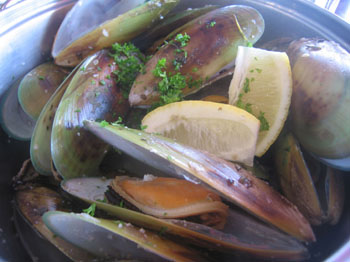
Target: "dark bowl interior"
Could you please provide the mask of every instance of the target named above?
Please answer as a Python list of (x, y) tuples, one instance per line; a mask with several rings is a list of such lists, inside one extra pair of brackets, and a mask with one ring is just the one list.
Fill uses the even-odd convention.
[[(64, 15), (75, 1), (71, 0), (56, 1), (52, 0), (40, 1), (28, 0), (0, 13), (0, 62), (0, 97), (9, 86), (32, 68), (50, 57), (50, 49), (57, 29)], [(295, 38), (316, 36), (333, 40), (341, 44), (345, 49), (350, 50), (350, 26), (334, 16), (316, 7), (305, 1), (299, 0), (290, 1), (284, 0), (267, 1), (259, 0), (241, 0), (201, 1), (185, 1), (177, 8), (184, 8), (190, 5), (195, 7), (211, 3), (226, 5), (231, 4), (244, 4), (257, 8), (262, 14), (266, 23), (265, 32), (258, 45), (272, 39), (285, 36)], [(6, 133), (0, 129), (0, 215), (0, 261), (29, 261), (30, 259), (22, 244), (14, 227), (12, 202), (13, 194), (11, 186), (11, 179), (18, 172), (22, 162), (29, 157), (29, 143), (14, 140), (8, 137)], [(316, 244), (310, 246), (312, 257), (311, 261), (323, 261), (330, 257), (343, 247), (341, 253), (348, 253), (341, 258), (333, 256), (329, 261), (349, 262), (350, 250), (350, 195), (349, 191), (350, 185), (350, 177), (348, 172), (345, 176), (347, 193), (344, 213), (338, 225), (315, 228), (316, 235), (318, 240)], [(55, 261), (44, 254), (45, 249), (39, 252), (37, 248), (33, 248), (33, 243), (39, 243), (41, 238), (33, 239), (32, 245), (27, 245), (27, 249), (32, 250), (32, 257), (42, 255), (40, 261)]]

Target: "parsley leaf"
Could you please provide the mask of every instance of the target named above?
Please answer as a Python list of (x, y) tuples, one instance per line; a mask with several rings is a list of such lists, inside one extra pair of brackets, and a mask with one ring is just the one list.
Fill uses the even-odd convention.
[(265, 113), (260, 111), (259, 116), (257, 117), (260, 121), (260, 131), (265, 131), (269, 130), (270, 126), (269, 128), (269, 124), (264, 115)]
[(123, 91), (123, 96), (128, 97), (131, 87), (135, 80), (136, 76), (139, 72), (143, 73), (145, 69), (145, 63), (147, 62), (147, 58), (142, 54), (140, 50), (131, 43), (125, 43), (122, 45), (118, 43), (112, 44), (112, 53), (110, 54), (114, 59), (118, 68), (113, 73), (116, 77), (116, 82), (120, 84), (121, 88)]
[(110, 124), (106, 121), (104, 120), (100, 122), (100, 126), (103, 127), (105, 127), (109, 125)]
[(95, 214), (96, 207), (96, 203), (92, 203), (89, 208), (81, 210), (83, 211), (83, 212), (91, 216), (94, 216)]

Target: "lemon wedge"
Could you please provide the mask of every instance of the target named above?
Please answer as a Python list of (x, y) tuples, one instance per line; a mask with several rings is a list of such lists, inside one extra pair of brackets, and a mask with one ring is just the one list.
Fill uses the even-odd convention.
[(170, 104), (160, 107), (149, 113), (143, 118), (142, 125), (146, 127), (145, 131), (152, 133), (159, 133), (167, 137), (174, 139), (180, 143), (191, 146), (197, 149), (209, 152), (227, 160), (240, 162), (252, 166), (255, 152), (255, 148), (259, 130), (259, 120), (247, 112), (237, 107), (231, 105), (206, 101), (183, 101)]
[(287, 54), (283, 52), (274, 52), (256, 48), (239, 46), (236, 60), (236, 66), (232, 80), (229, 89), (229, 103), (244, 109), (257, 117), (261, 121), (260, 130), (256, 147), (256, 156), (262, 156), (277, 138), (286, 120), (291, 102), (292, 88), (292, 81), (290, 64)]

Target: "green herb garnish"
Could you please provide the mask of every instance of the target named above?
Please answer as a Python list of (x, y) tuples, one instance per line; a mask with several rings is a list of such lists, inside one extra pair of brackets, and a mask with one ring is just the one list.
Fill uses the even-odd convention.
[(129, 94), (132, 85), (135, 79), (137, 74), (140, 72), (144, 73), (145, 68), (145, 64), (147, 60), (143, 54), (141, 53), (139, 49), (135, 47), (132, 43), (126, 43), (122, 45), (118, 43), (112, 45), (112, 54), (110, 54), (114, 59), (116, 63), (118, 69), (113, 72), (116, 77), (116, 82), (120, 84), (123, 92), (123, 96), (127, 98)]
[(269, 124), (264, 115), (265, 113), (260, 111), (259, 116), (257, 117), (260, 121), (260, 131), (265, 131), (269, 130)]
[(83, 212), (91, 216), (94, 216), (95, 214), (96, 207), (96, 203), (92, 203), (89, 208), (85, 209), (83, 209)]
[(81, 111), (81, 109), (77, 109), (73, 112), (80, 113)]
[(175, 41), (179, 42), (181, 45), (181, 47), (183, 47), (187, 46), (188, 41), (190, 40), (190, 36), (186, 33), (183, 34), (179, 33), (181, 34), (177, 34), (175, 38)]
[(243, 90), (246, 94), (247, 93), (250, 91), (250, 80), (247, 78), (245, 78), (245, 81), (243, 85)]
[(106, 121), (104, 120), (100, 122), (100, 126), (103, 127), (105, 127), (109, 125), (110, 124)]
[(43, 76), (38, 76), (39, 81), (40, 80), (44, 80), (46, 78)]
[(211, 27), (211, 28), (215, 26), (216, 25), (216, 21), (214, 21), (210, 22), (207, 26), (207, 28)]
[(106, 82), (104, 80), (100, 80), (99, 83), (99, 84), (104, 86), (105, 84), (106, 86)]
[(142, 131), (146, 129), (147, 129), (148, 126), (146, 125), (142, 125), (141, 123), (140, 127), (140, 131), (141, 129)]

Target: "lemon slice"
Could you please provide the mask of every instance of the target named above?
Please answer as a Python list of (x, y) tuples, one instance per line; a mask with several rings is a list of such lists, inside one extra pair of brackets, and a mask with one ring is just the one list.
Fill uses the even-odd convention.
[(260, 130), (256, 147), (256, 151), (255, 155), (260, 157), (266, 152), (278, 136), (286, 120), (288, 113), (291, 100), (292, 90), (292, 83), (290, 63), (287, 54), (283, 52), (274, 52), (256, 48), (245, 47), (239, 46), (237, 55), (234, 75), (229, 88), (229, 103), (244, 109), (256, 116), (261, 121)]
[(147, 126), (145, 131), (152, 133), (159, 133), (167, 137), (172, 138), (181, 143), (202, 150), (209, 152), (227, 160), (236, 161), (249, 165), (253, 164), (254, 153), (259, 130), (259, 120), (252, 115), (241, 109), (231, 105), (205, 101), (185, 101), (181, 102), (173, 103), (158, 108), (146, 115), (142, 121), (142, 126)]

